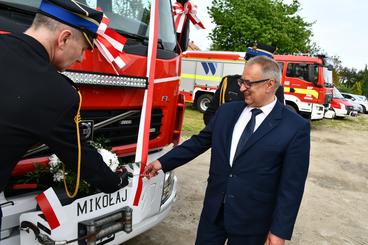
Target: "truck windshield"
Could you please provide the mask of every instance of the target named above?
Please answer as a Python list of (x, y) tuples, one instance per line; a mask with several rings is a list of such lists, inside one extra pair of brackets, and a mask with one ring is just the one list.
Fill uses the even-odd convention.
[(335, 86), (333, 92), (333, 97), (339, 99), (344, 99), (344, 98), (340, 92)]
[[(79, 0), (77, 1), (92, 8), (101, 8), (110, 20), (110, 24), (109, 26), (122, 34), (135, 39), (147, 39), (149, 35), (149, 21), (151, 5), (151, 0)], [(163, 49), (173, 51), (176, 46), (176, 38), (171, 8), (171, 0), (159, 0), (159, 37), (160, 43)], [(39, 7), (41, 0), (0, 0), (1, 3), (27, 9), (32, 8), (36, 10)]]
[(324, 84), (325, 82), (324, 86), (326, 87), (330, 87), (330, 89), (333, 85), (333, 78), (332, 71), (330, 70), (326, 67), (323, 68), (324, 78)]

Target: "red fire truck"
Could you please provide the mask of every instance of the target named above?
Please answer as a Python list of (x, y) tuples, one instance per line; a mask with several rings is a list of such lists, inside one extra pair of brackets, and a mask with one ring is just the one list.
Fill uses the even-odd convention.
[(275, 59), (280, 65), (282, 69), (282, 81), (284, 88), (286, 105), (291, 109), (295, 111), (307, 118), (314, 119), (322, 119), (324, 116), (325, 108), (327, 108), (332, 98), (333, 87), (332, 70), (332, 65), (330, 61), (327, 57), (323, 56), (314, 57), (308, 56), (280, 55), (275, 55)]
[[(0, 192), (0, 203), (3, 214), (1, 230), (1, 245), (65, 244), (101, 244), (119, 244), (158, 224), (168, 213), (176, 197), (176, 176), (172, 173), (161, 174), (152, 180), (140, 179), (139, 170), (135, 174), (130, 185), (113, 194), (98, 193), (76, 199), (62, 206), (63, 215), (69, 218), (67, 222), (54, 230), (50, 228), (41, 212), (37, 208), (35, 197), (45, 190), (39, 188), (17, 191), (9, 186), (8, 191)], [(147, 68), (150, 31), (151, 26), (150, 15), (154, 9), (154, 0), (77, 0), (93, 8), (101, 7), (110, 20), (110, 28), (127, 38), (124, 50), (129, 59), (127, 65), (116, 73), (112, 67), (97, 50), (87, 53), (83, 63), (75, 64), (65, 72), (79, 87), (83, 97), (81, 116), (84, 134), (88, 136), (92, 134), (94, 139), (103, 138), (107, 147), (112, 147), (113, 152), (117, 154), (122, 162), (129, 163), (135, 162), (138, 134), (141, 127), (140, 120), (145, 94), (145, 89), (149, 86), (148, 81)], [(160, 0), (156, 9), (158, 16), (158, 44), (156, 60), (156, 71), (153, 77), (154, 85), (151, 121), (149, 129), (149, 147), (148, 162), (158, 158), (174, 144), (178, 144), (180, 137), (184, 111), (184, 99), (179, 93), (179, 85), (181, 58), (180, 50), (186, 48), (177, 46), (176, 32), (174, 25), (170, 0)], [(30, 25), (41, 0), (0, 0), (0, 31), (3, 33), (23, 31)], [(17, 165), (12, 177), (16, 178), (34, 170), (36, 164), (48, 164), (50, 151), (42, 147), (38, 147), (29, 151)], [(138, 199), (139, 203), (134, 204), (139, 180), (143, 181), (142, 194)]]
[[(306, 118), (315, 119), (323, 119), (325, 109), (331, 101), (333, 87), (332, 74), (332, 66), (328, 58), (323, 56), (316, 57), (287, 55), (275, 55), (275, 59), (280, 65), (282, 69), (282, 83), (284, 87), (286, 105), (291, 109)], [(184, 95), (186, 101), (194, 103), (201, 112), (205, 111), (207, 106), (218, 86), (222, 77), (231, 74), (241, 74), (243, 70), (245, 53), (227, 52), (211, 52), (189, 51), (184, 53), (182, 67), (182, 79), (180, 89)]]

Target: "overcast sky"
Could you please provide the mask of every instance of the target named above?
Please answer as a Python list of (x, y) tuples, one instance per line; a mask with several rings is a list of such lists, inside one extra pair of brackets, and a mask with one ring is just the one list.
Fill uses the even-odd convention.
[[(304, 18), (308, 22), (315, 22), (312, 28), (313, 36), (312, 40), (323, 50), (331, 56), (339, 56), (343, 65), (350, 68), (363, 69), (368, 62), (368, 23), (367, 19), (368, 11), (368, 0), (298, 0), (301, 5), (301, 10), (298, 14)], [(191, 0), (191, 2), (198, 5), (198, 16), (205, 25), (206, 30), (197, 30), (192, 26), (190, 37), (201, 49), (208, 50), (210, 46), (211, 42), (208, 35), (215, 25), (212, 22), (207, 11), (207, 7), (211, 5), (212, 0)], [(292, 0), (283, 0), (289, 4)]]

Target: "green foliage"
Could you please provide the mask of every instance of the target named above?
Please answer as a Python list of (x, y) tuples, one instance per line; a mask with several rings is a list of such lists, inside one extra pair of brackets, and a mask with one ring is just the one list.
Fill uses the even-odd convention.
[(44, 179), (45, 176), (49, 175), (49, 168), (50, 167), (39, 164), (34, 164), (34, 171), (25, 173), (22, 177), (17, 180), (16, 179), (16, 183), (20, 184), (35, 183), (39, 185), (43, 186), (41, 182), (43, 182), (40, 180)]
[(362, 92), (363, 90), (362, 95), (366, 95), (364, 96), (368, 97), (368, 80), (365, 80), (362, 85)]
[(355, 83), (354, 83), (351, 89), (352, 89), (354, 95), (355, 94), (361, 95), (363, 93), (362, 86), (363, 88), (362, 84), (364, 84), (360, 81)]
[(97, 149), (102, 148), (103, 148), (110, 151), (113, 149), (111, 148), (113, 147), (109, 146), (110, 142), (110, 139), (103, 137), (99, 137), (95, 139), (94, 140), (89, 142), (89, 144), (93, 147)]
[(281, 54), (284, 53), (303, 52), (302, 53), (314, 51), (316, 45), (311, 43), (311, 38), (312, 34), (311, 29), (312, 23), (305, 22), (302, 17), (297, 15), (300, 5), (297, 0), (293, 0), (293, 4), (286, 4), (281, 0), (214, 0), (211, 8), (209, 8), (209, 13), (216, 24), (216, 26), (210, 36), (213, 42), (212, 49), (217, 50), (240, 51), (245, 51), (250, 41), (256, 41), (277, 47), (277, 52)]
[(350, 93), (354, 93), (352, 89), (352, 88), (347, 87), (345, 84), (337, 83), (335, 85), (338, 89), (340, 92)]
[(143, 8), (143, 21), (147, 21), (144, 23), (148, 23), (149, 17), (150, 8), (151, 8), (150, 4), (146, 4), (140, 0), (133, 0), (129, 1), (115, 1), (112, 7), (116, 12), (123, 16), (134, 19), (137, 19), (141, 17), (142, 10)]
[(205, 126), (203, 120), (203, 114), (194, 109), (193, 108), (190, 103), (186, 103), (185, 114), (182, 130), (182, 137), (184, 138), (188, 138), (195, 134), (198, 134)]
[(335, 69), (333, 75), (334, 82), (336, 87), (342, 92), (346, 92), (355, 94), (368, 96), (368, 70), (367, 66), (362, 70), (359, 71), (353, 68), (342, 67), (339, 57), (333, 57)]
[(360, 71), (359, 70), (358, 77), (359, 75), (359, 80), (361, 83), (362, 95), (368, 96), (368, 69), (367, 64), (364, 69)]

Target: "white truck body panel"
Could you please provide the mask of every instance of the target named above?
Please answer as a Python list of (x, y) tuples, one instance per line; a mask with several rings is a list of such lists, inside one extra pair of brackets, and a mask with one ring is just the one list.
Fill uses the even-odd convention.
[[(242, 73), (244, 65), (244, 61), (226, 60), (222, 59), (206, 58), (188, 58), (184, 56), (182, 60), (181, 81), (179, 91), (192, 93), (192, 102), (194, 102), (196, 98), (196, 94), (198, 91), (202, 91), (213, 94), (218, 87), (221, 81), (222, 77), (229, 75), (240, 74)], [(210, 58), (211, 52), (207, 52)]]
[[(61, 212), (67, 217), (65, 222), (48, 234), (40, 228), (41, 233), (48, 236), (55, 241), (64, 241), (78, 238), (78, 223), (82, 221), (93, 219), (114, 212), (127, 206), (133, 209), (132, 216), (132, 232), (128, 233), (120, 231), (113, 235), (114, 239), (106, 244), (119, 244), (132, 238), (153, 227), (163, 220), (168, 214), (170, 209), (176, 198), (176, 185), (177, 179), (173, 175), (172, 189), (168, 199), (161, 205), (165, 175), (161, 170), (158, 176), (149, 180), (143, 178), (143, 188), (139, 206), (133, 206), (133, 202), (136, 190), (136, 186), (131, 183), (137, 181), (140, 176), (135, 175), (128, 186), (116, 192), (109, 194), (99, 193), (74, 200), (72, 203), (63, 206)], [(1, 237), (5, 240), (1, 240), (1, 245), (37, 245), (41, 244), (35, 238), (35, 234), (31, 231), (19, 230), (18, 227), (22, 221), (29, 221), (36, 225), (40, 224), (50, 230), (50, 226), (42, 216), (42, 211), (36, 211), (37, 204), (35, 198), (40, 192), (34, 192), (7, 199), (1, 194), (1, 203), (13, 201), (14, 205), (8, 205), (2, 208), (3, 213)], [(170, 149), (169, 148), (149, 155), (149, 162), (158, 158)], [(78, 245), (77, 241), (69, 244)]]

